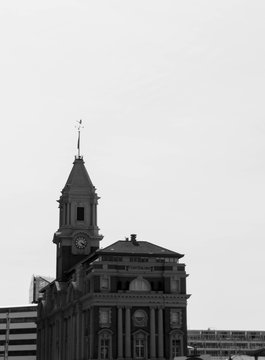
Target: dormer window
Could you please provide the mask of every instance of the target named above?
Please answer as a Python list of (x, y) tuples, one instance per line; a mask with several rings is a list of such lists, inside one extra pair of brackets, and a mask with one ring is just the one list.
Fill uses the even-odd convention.
[(77, 221), (84, 221), (84, 207), (77, 207)]

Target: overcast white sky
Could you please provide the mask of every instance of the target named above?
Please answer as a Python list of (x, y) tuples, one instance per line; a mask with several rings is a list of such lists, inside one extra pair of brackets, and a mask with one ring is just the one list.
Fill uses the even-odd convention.
[(82, 136), (82, 150), (88, 171), (101, 199), (98, 208), (99, 225), (104, 236), (102, 247), (137, 232), (139, 240), (146, 240), (184, 254), (188, 274), (188, 292), (192, 294), (188, 307), (188, 328), (243, 329), (265, 330), (265, 261), (265, 111), (264, 104), (265, 70), (265, 1), (236, 0), (152, 1), (24, 0), (1, 0), (0, 5), (0, 27), (1, 47), (0, 66), (1, 126), (0, 139), (1, 169), (0, 186), (1, 250), (1, 287), (0, 306), (27, 303), (30, 280), (33, 273), (51, 276), (55, 275), (55, 246), (52, 242), (53, 234), (58, 228), (58, 199), (71, 169), (76, 149), (75, 121), (82, 118), (85, 125)]

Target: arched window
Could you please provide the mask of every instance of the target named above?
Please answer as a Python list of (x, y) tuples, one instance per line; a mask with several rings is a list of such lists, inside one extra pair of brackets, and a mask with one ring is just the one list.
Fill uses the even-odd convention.
[(105, 330), (103, 330), (99, 332), (99, 338), (98, 336), (99, 342), (99, 346), (98, 359), (103, 360), (111, 359), (112, 357), (112, 345), (111, 347), (112, 339), (112, 335), (111, 331)]
[(140, 276), (133, 280), (132, 280), (129, 286), (129, 290), (132, 291), (150, 291), (151, 289), (150, 283), (146, 280)]

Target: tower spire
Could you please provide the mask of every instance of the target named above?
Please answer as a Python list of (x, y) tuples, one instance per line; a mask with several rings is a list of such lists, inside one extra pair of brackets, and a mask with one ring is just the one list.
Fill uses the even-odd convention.
[(61, 192), (60, 200), (58, 200), (59, 206), (59, 227), (57, 231), (54, 235), (53, 241), (57, 246), (57, 267), (56, 278), (61, 280), (64, 279), (65, 273), (85, 257), (99, 249), (99, 244), (103, 237), (99, 232), (99, 228), (97, 225), (97, 207), (99, 198), (96, 192), (96, 189), (93, 184), (85, 167), (83, 158), (80, 154), (80, 131), (82, 127), (82, 120), (80, 120), (76, 126), (78, 130), (78, 153), (75, 157), (74, 163), (65, 185)]
[(80, 137), (81, 129), (85, 127), (82, 125), (82, 121), (81, 118), (78, 122), (77, 120), (78, 125), (76, 126), (78, 131), (78, 139), (77, 146), (78, 154), (78, 158), (81, 158), (80, 153)]

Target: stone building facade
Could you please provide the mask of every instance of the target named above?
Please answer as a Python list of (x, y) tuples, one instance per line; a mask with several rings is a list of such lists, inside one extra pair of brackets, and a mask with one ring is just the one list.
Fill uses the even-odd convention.
[(84, 165), (83, 157), (77, 156), (72, 169), (59, 201), (59, 229), (54, 235), (53, 241), (57, 248), (57, 263), (56, 280), (43, 289), (43, 296), (38, 305), (38, 339), (37, 356), (38, 360), (133, 359), (172, 359), (176, 356), (185, 355), (187, 350), (187, 327), (186, 312), (187, 302), (185, 265), (180, 260), (183, 255), (146, 241), (140, 241), (134, 234), (124, 240), (120, 240), (102, 249), (99, 245), (102, 239), (97, 224), (97, 207), (98, 197)]

